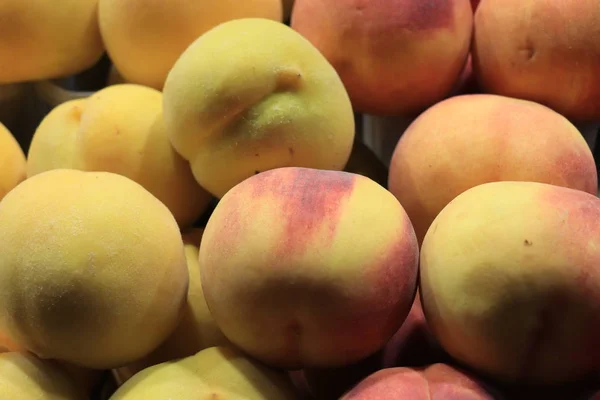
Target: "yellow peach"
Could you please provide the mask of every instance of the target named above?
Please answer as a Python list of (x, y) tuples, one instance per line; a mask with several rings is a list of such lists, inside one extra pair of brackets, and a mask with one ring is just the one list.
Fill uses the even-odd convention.
[(190, 161), (195, 178), (203, 187), (219, 198), (241, 181), (259, 172), (280, 167), (301, 167), (336, 170), (343, 169), (349, 158), (354, 138), (354, 116), (348, 96), (338, 75), (318, 50), (299, 34), (284, 24), (264, 19), (249, 18), (226, 22), (204, 34), (183, 53), (169, 74), (164, 90), (164, 116), (167, 132), (175, 149), (186, 159)]
[(0, 353), (0, 398), (8, 400), (87, 400), (87, 396), (75, 383), (72, 378), (62, 368), (58, 363), (50, 360), (42, 360), (29, 353), (14, 352)]
[(176, 327), (183, 309), (188, 282), (188, 277), (181, 234), (173, 216), (163, 204), (140, 185), (125, 177), (111, 173), (58, 169), (39, 174), (22, 182), (0, 201), (0, 329), (29, 351), (44, 359), (51, 358), (94, 369), (106, 369), (126, 365), (148, 354), (169, 336)]
[(211, 347), (189, 357), (175, 361), (159, 364), (145, 369), (137, 374), (117, 390), (110, 400), (146, 400), (181, 399), (259, 400), (295, 400), (297, 397), (287, 376), (281, 371), (271, 369), (245, 355), (232, 347)]
[(87, 171), (102, 171), (116, 173), (130, 178), (143, 186), (166, 205), (175, 217), (181, 227), (189, 227), (204, 211), (213, 197), (195, 181), (189, 164), (172, 147), (165, 131), (162, 114), (162, 93), (152, 88), (131, 84), (116, 84), (103, 89), (85, 99), (71, 100), (56, 107), (44, 118), (35, 133), (28, 155), (28, 175), (32, 176), (43, 171), (59, 168), (72, 168)]
[(100, 34), (97, 11), (98, 0), (61, 0), (59, 5), (55, 2), (44, 0), (1, 0), (0, 5), (0, 59), (0, 83), (7, 83), (38, 80), (61, 77), (77, 73), (93, 66), (100, 58), (105, 51)]
[(266, 18), (278, 21), (282, 20), (282, 0), (203, 0), (199, 1), (181, 0), (98, 0), (100, 29), (109, 55), (119, 71), (127, 81), (148, 86), (161, 90), (169, 72), (179, 57), (193, 41), (212, 28), (227, 21), (242, 18)]

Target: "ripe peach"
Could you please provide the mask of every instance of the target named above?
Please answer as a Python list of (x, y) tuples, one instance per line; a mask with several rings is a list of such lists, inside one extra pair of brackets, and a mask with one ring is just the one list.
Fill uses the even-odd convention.
[(395, 400), (400, 399), (423, 400), (445, 400), (449, 399), (472, 400), (488, 400), (499, 399), (487, 387), (469, 374), (463, 371), (445, 364), (438, 363), (427, 367), (416, 369), (400, 367), (385, 369), (376, 372), (365, 379), (343, 396), (340, 400)]
[(60, 168), (72, 168), (87, 171), (104, 171), (122, 175), (142, 185), (169, 208), (181, 227), (188, 228), (206, 210), (212, 196), (195, 181), (189, 164), (172, 147), (165, 130), (162, 113), (163, 98), (161, 92), (151, 88), (133, 84), (117, 84), (105, 88), (84, 99), (67, 101), (54, 108), (42, 121), (35, 133), (28, 154), (28, 177), (48, 170)]
[(78, 366), (96, 369), (114, 368), (131, 363), (149, 353), (168, 337), (175, 328), (182, 312), (188, 283), (188, 277), (181, 234), (175, 220), (167, 207), (141, 186), (128, 178), (112, 173), (58, 169), (39, 174), (24, 181), (3, 198), (0, 206), (0, 329), (17, 343), (40, 358), (62, 360)]
[(0, 354), (0, 398), (8, 400), (30, 400), (34, 399), (45, 400), (84, 400), (88, 398), (86, 394), (59, 364), (51, 360), (42, 360), (29, 353), (23, 352), (10, 352)]
[(578, 190), (536, 182), (492, 182), (473, 187), (457, 197), (445, 207), (432, 224), (422, 244), (420, 271), (420, 290), (424, 313), (432, 331), (446, 351), (457, 360), (501, 381), (522, 383), (555, 384), (578, 380), (600, 370), (600, 200), (594, 195)]
[(345, 172), (290, 167), (271, 170), (256, 175), (235, 186), (220, 201), (207, 224), (200, 248), (200, 268), (206, 301), (217, 323), (229, 340), (256, 358), (271, 365), (293, 369), (308, 367), (335, 367), (359, 361), (381, 349), (398, 329), (408, 314), (415, 294), (418, 256), (418, 247), (411, 224), (399, 202), (385, 189), (366, 177)]
[[(282, 21), (282, 0), (203, 0), (199, 1), (181, 0), (98, 0), (100, 30), (109, 56), (126, 81), (152, 87), (161, 91), (170, 70), (180, 56), (192, 42), (217, 25), (232, 20), (243, 18), (267, 18), (276, 21)], [(263, 43), (255, 43), (257, 47)]]
[(93, 66), (100, 58), (104, 51), (98, 24), (97, 0), (61, 0), (58, 6), (56, 2), (44, 0), (1, 0), (0, 5), (0, 59), (0, 83), (20, 82), (62, 77), (80, 72)]
[(441, 100), (449, 94), (459, 77), (468, 55), (472, 31), (473, 14), (469, 0), (389, 0), (385, 1), (351, 0), (296, 0), (292, 17), (291, 26), (315, 45), (336, 69), (349, 93), (355, 110), (366, 113), (380, 115), (415, 114)]
[(597, 24), (600, 19), (600, 8), (597, 0), (568, 0), (558, 1), (536, 0), (484, 0), (478, 7), (475, 17), (475, 26), (473, 46), (473, 68), (482, 88), (487, 92), (536, 101), (553, 109), (571, 119), (584, 120), (596, 120), (600, 118), (600, 31)]
[(272, 369), (246, 355), (233, 347), (220, 346), (205, 349), (192, 356), (166, 363), (159, 364), (145, 369), (137, 374), (122, 386), (111, 396), (111, 400), (195, 399), (228, 400), (298, 400), (290, 381), (284, 371)]
[(408, 128), (397, 144), (392, 159), (389, 176), (389, 190), (396, 195), (411, 219), (420, 242), (437, 214), (454, 198), (464, 191), (479, 184), (495, 181), (533, 181), (558, 185), (596, 194), (598, 183), (596, 167), (592, 152), (577, 128), (564, 117), (548, 108), (533, 102), (486, 94), (454, 96), (437, 104), (420, 115)]
[(343, 170), (351, 153), (355, 131), (354, 115), (349, 98), (335, 70), (311, 43), (284, 24), (265, 19), (247, 18), (224, 23), (198, 38), (181, 56), (169, 74), (164, 90), (164, 116), (167, 132), (173, 146), (185, 159), (190, 161), (195, 178), (207, 190), (219, 198), (235, 185), (259, 172), (281, 167), (300, 167), (330, 170)]
[(14, 137), (2, 123), (0, 123), (0, 201), (9, 192), (22, 181), (26, 179), (26, 159), (22, 149)]

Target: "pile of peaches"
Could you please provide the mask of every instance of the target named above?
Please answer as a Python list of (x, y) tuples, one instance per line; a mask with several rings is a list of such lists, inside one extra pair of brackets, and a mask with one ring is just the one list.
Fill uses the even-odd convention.
[[(28, 134), (1, 120), (8, 114), (28, 115), (7, 97), (0, 96), (0, 400), (399, 400), (600, 399), (600, 203), (595, 149), (600, 109), (600, 4), (597, 0), (243, 0), (60, 0), (1, 0), (0, 5), (0, 92), (20, 86), (29, 97), (28, 87), (48, 82), (61, 96)], [(58, 82), (93, 71), (103, 59), (110, 62), (98, 91), (66, 97)], [(372, 131), (363, 121), (380, 121), (387, 129)], [(382, 149), (369, 145), (374, 136), (391, 145)]]

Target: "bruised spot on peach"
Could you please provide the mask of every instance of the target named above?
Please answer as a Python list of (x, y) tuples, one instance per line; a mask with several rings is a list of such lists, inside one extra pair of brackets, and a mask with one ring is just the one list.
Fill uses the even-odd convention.
[(346, 172), (334, 171), (324, 174), (320, 170), (303, 168), (292, 168), (283, 174), (275, 170), (267, 171), (252, 178), (252, 193), (251, 198), (255, 201), (266, 196), (272, 197), (281, 204), (281, 214), (285, 228), (278, 252), (282, 255), (289, 257), (294, 254), (303, 254), (324, 226), (327, 232), (326, 243), (319, 243), (322, 247), (334, 239), (340, 216), (343, 210), (342, 204), (351, 196), (355, 183), (355, 175)]

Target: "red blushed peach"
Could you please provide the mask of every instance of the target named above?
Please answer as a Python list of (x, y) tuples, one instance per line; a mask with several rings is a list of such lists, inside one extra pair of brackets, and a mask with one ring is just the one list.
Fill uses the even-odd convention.
[(201, 279), (207, 303), (216, 322), (231, 342), (263, 362), (288, 369), (338, 367), (356, 362), (379, 351), (399, 328), (408, 314), (415, 295), (418, 257), (418, 247), (412, 226), (402, 207), (392, 194), (367, 177), (346, 172), (287, 167), (271, 170), (256, 175), (235, 186), (222, 198), (207, 223), (199, 252)]
[(483, 89), (487, 92), (531, 100), (544, 104), (571, 119), (592, 120), (600, 118), (600, 30), (598, 26), (600, 11), (597, 0), (567, 0), (559, 1), (537, 0), (485, 0), (480, 3), (475, 14), (473, 50), (474, 70)]
[(596, 194), (598, 187), (596, 165), (590, 148), (576, 127), (563, 116), (544, 106), (533, 102), (488, 94), (472, 94), (452, 97), (430, 108), (413, 121), (398, 142), (392, 157), (389, 175), (389, 190), (396, 195), (410, 217), (420, 242), (437, 214), (455, 197), (466, 190), (483, 183), (497, 181), (532, 181), (562, 186)]
[(471, 0), (471, 3), (473, 11), (475, 12), (477, 9), (481, 0)]
[(403, 115), (417, 113), (439, 101), (450, 93), (460, 75), (469, 51), (472, 29), (473, 14), (469, 0), (307, 0), (296, 0), (291, 26), (314, 44), (336, 69), (349, 93), (353, 106), (357, 111), (379, 115)]
[(450, 399), (471, 400), (492, 400), (501, 398), (494, 395), (481, 383), (474, 378), (462, 371), (445, 364), (435, 364), (424, 368), (416, 369), (399, 367), (380, 370), (366, 378), (341, 398), (343, 400), (396, 400), (400, 399), (421, 400), (446, 400)]

